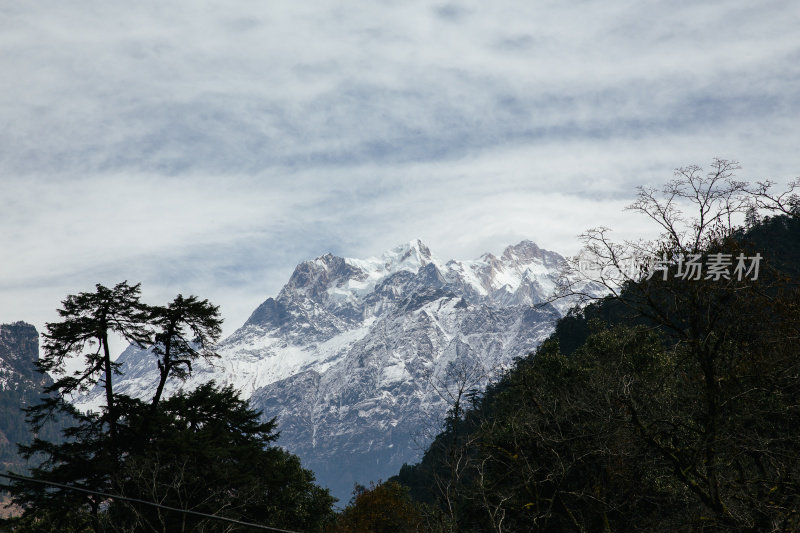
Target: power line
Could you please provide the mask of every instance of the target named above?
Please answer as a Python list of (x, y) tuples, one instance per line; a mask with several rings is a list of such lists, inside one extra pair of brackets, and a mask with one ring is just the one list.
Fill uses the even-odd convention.
[(285, 533), (300, 533), (295, 531), (276, 528), (242, 521), (230, 518), (184, 509), (169, 506), (157, 503), (130, 497), (109, 494), (91, 490), (50, 481), (36, 479), (15, 474), (5, 473), (0, 473), (0, 477), (4, 477), (13, 480), (43, 484), (57, 487), (65, 489), (113, 499), (132, 502), (151, 506), (167, 510), (241, 525), (254, 528)]

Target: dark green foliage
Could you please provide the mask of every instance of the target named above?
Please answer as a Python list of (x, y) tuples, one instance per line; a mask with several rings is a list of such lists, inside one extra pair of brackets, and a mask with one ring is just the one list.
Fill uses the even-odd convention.
[[(124, 495), (186, 509), (278, 527), (308, 531), (319, 529), (331, 516), (332, 497), (313, 483), (313, 473), (303, 469), (296, 457), (270, 444), (277, 438), (274, 419), (266, 423), (259, 422), (260, 413), (252, 409), (229, 387), (217, 388), (212, 381), (189, 393), (181, 393), (161, 402), (155, 415), (141, 403), (129, 400), (126, 418), (131, 421), (130, 441), (134, 445), (122, 468), (120, 491)], [(111, 520), (147, 530), (186, 531), (215, 531), (220, 525), (212, 520), (190, 517), (127, 503), (115, 504), (108, 510)], [(136, 428), (149, 427), (145, 434)]]
[[(217, 388), (212, 381), (189, 393), (181, 393), (159, 403), (155, 411), (146, 403), (122, 396), (116, 398), (120, 414), (118, 456), (111, 455), (110, 434), (102, 429), (101, 417), (96, 415), (77, 415), (81, 424), (66, 431), (69, 443), (57, 445), (40, 440), (25, 451), (36, 451), (48, 460), (33, 472), (34, 477), (162, 504), (168, 506), (283, 528), (306, 531), (320, 530), (332, 517), (333, 498), (327, 491), (316, 486), (311, 472), (302, 468), (298, 458), (271, 444), (277, 437), (274, 420), (260, 423), (260, 413), (252, 409), (229, 387)], [(15, 501), (29, 509), (17, 525), (19, 531), (80, 531), (84, 528), (94, 531), (220, 531), (220, 522), (139, 504), (112, 500), (67, 490), (43, 490), (42, 486), (21, 482), (13, 487)]]
[[(32, 468), (30, 475), (37, 479), (73, 485), (86, 489), (112, 493), (115, 487), (113, 475), (118, 469), (119, 457), (111, 451), (120, 449), (112, 447), (112, 440), (102, 417), (97, 415), (83, 415), (72, 410), (72, 424), (63, 431), (62, 443), (52, 442), (38, 437), (29, 445), (20, 445), (20, 451), (27, 460), (39, 459), (37, 467)], [(102, 498), (67, 490), (46, 489), (40, 484), (13, 482), (9, 487), (16, 504), (28, 509), (22, 522), (29, 525), (30, 529), (21, 528), (22, 531), (49, 531), (48, 526), (63, 531), (80, 531), (79, 523), (97, 525)], [(67, 411), (67, 406), (62, 406), (63, 412)]]
[[(58, 413), (71, 419), (59, 441), (42, 432), (31, 444), (19, 447), (24, 457), (41, 463), (30, 472), (34, 478), (194, 511), (288, 529), (319, 531), (332, 517), (334, 497), (314, 484), (313, 473), (302, 468), (298, 458), (273, 445), (277, 436), (274, 419), (266, 423), (230, 387), (217, 388), (212, 381), (188, 393), (182, 392), (166, 400), (160, 397), (167, 380), (187, 377), (194, 359), (216, 357), (210, 346), (219, 338), (221, 321), (217, 307), (195, 297), (178, 296), (167, 307), (149, 307), (138, 302), (139, 287), (121, 283), (110, 290), (98, 284), (96, 292), (69, 296), (59, 312), (64, 321), (48, 325), (44, 355), (38, 368), (58, 372), (67, 356), (79, 354), (84, 357), (85, 367), (72, 375), (62, 376), (45, 389), (49, 395), (28, 410), (34, 430), (41, 429), (48, 418)], [(5, 485), (25, 514), (11, 521), (15, 531), (223, 531), (220, 522), (121, 500), (15, 480)], [(112, 391), (116, 366), (110, 359), (107, 336), (114, 331), (142, 347), (150, 348), (160, 370), (157, 394), (147, 403)], [(78, 413), (65, 398), (68, 394), (97, 382), (102, 374), (106, 403), (98, 413)], [(228, 524), (225, 531), (246, 531)]]
[(631, 323), (635, 321), (646, 322), (646, 320), (617, 299), (609, 299), (594, 302), (581, 309), (573, 309), (556, 324), (556, 330), (554, 336), (558, 341), (561, 352), (566, 355), (572, 354), (576, 350), (584, 343), (591, 333), (590, 323), (614, 324)]
[(761, 253), (765, 259), (758, 281), (655, 279), (628, 285), (619, 298), (603, 300), (561, 321), (552, 337), (485, 393), (478, 406), (436, 438), (419, 465), (403, 467), (396, 479), (410, 488), (415, 500), (436, 503), (461, 531), (795, 531), (800, 525), (800, 367), (800, 298), (798, 268), (800, 236), (798, 221), (776, 216), (740, 234), (710, 242), (708, 251)]
[(775, 216), (766, 218), (757, 225), (738, 235), (739, 240), (745, 244), (748, 249), (759, 252), (764, 256), (764, 264), (795, 279), (800, 279), (800, 216), (791, 217), (785, 216)]

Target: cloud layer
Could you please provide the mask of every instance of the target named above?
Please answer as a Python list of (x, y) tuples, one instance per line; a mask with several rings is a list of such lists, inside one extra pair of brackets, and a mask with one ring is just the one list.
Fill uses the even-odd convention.
[(147, 296), (160, 301), (190, 291), (222, 304), (230, 332), (266, 297), (276, 292), (297, 262), (329, 251), (352, 256), (375, 254), (397, 243), (419, 237), (444, 257), (467, 258), (527, 237), (557, 251), (575, 252), (575, 235), (590, 225), (612, 225), (624, 235), (640, 231), (640, 224), (621, 212), (638, 184), (663, 182), (676, 166), (707, 163), (714, 156), (741, 160), (743, 178), (787, 179), (800, 173), (797, 145), (800, 109), (800, 10), (793, 1), (669, 1), (393, 2), (140, 2), (122, 5), (86, 0), (76, 3), (47, 1), (0, 7), (0, 182), (2, 186), (0, 289), (0, 322), (25, 318), (41, 328), (66, 294), (121, 280), (143, 281)]

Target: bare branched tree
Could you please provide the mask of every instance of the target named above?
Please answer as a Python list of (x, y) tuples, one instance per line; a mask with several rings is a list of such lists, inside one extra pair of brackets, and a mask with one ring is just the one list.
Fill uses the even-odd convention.
[(584, 246), (580, 256), (568, 260), (562, 273), (557, 297), (579, 297), (584, 300), (594, 299), (608, 295), (619, 296), (620, 290), (629, 283), (636, 282), (653, 273), (654, 264), (660, 261), (661, 265), (676, 261), (679, 257), (697, 254), (730, 235), (739, 227), (739, 220), (752, 204), (752, 194), (747, 183), (735, 179), (735, 172), (741, 168), (737, 162), (723, 159), (714, 159), (708, 172), (695, 165), (675, 169), (674, 178), (661, 187), (639, 186), (636, 200), (626, 209), (646, 216), (662, 230), (659, 239), (616, 242), (610, 236), (611, 230), (606, 227), (591, 228), (579, 236)]
[(771, 191), (777, 183), (771, 180), (757, 182), (756, 186), (752, 191), (754, 199), (754, 206), (760, 209), (764, 209), (771, 212), (780, 213), (795, 217), (800, 217), (800, 188), (800, 177), (798, 177), (788, 183), (787, 187), (784, 191), (778, 192)]
[(731, 234), (736, 228), (736, 215), (743, 212), (749, 206), (748, 183), (734, 179), (734, 173), (741, 168), (737, 162), (716, 158), (706, 174), (701, 167), (695, 165), (676, 169), (674, 178), (661, 188), (639, 187), (637, 200), (627, 209), (646, 215), (664, 230), (660, 240), (680, 253), (689, 254), (704, 250), (722, 234)]

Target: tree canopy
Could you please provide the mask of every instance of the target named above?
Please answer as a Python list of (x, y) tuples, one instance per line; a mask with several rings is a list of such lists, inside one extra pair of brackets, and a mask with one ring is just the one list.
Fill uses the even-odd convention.
[[(570, 314), (558, 324), (552, 336), (485, 392), (475, 408), (447, 424), (418, 465), (403, 467), (395, 480), (409, 487), (415, 500), (434, 504), (451, 519), (439, 528), (444, 531), (793, 531), (800, 528), (800, 417), (800, 311), (800, 220), (788, 209), (774, 209), (783, 214), (758, 220), (744, 228), (734, 223), (760, 192), (732, 179), (733, 164), (718, 160), (706, 177), (695, 166), (684, 170), (662, 190), (643, 189), (633, 208), (662, 222), (666, 235), (658, 241), (630, 243), (634, 249), (657, 258), (659, 271), (646, 266), (620, 280), (627, 245), (611, 242), (605, 229), (586, 234), (604, 265), (620, 267), (614, 275), (593, 280), (608, 284), (612, 294)], [(685, 258), (736, 258), (740, 254), (749, 258), (761, 255), (759, 276), (733, 276), (734, 260), (727, 275), (685, 276)], [(698, 210), (693, 215), (681, 212), (676, 198), (688, 197)], [(606, 275), (611, 269), (597, 269), (592, 273)]]
[[(166, 383), (187, 378), (196, 359), (217, 357), (212, 348), (221, 333), (220, 311), (206, 300), (179, 295), (167, 306), (150, 306), (140, 302), (140, 287), (123, 282), (110, 289), (98, 284), (95, 292), (68, 296), (59, 311), (62, 321), (48, 324), (39, 369), (57, 377), (45, 390), (41, 402), (27, 409), (34, 432), (57, 412), (71, 420), (60, 439), (50, 439), (44, 433), (20, 448), (22, 455), (36, 465), (31, 471), (32, 482), (17, 478), (4, 486), (24, 514), (9, 521), (14, 531), (109, 532), (167, 531), (244, 531), (243, 526), (221, 525), (211, 515), (278, 528), (308, 531), (320, 530), (332, 517), (333, 496), (314, 484), (314, 474), (303, 468), (297, 458), (273, 444), (277, 438), (276, 419), (266, 420), (232, 389), (207, 382), (194, 390), (163, 397)], [(120, 368), (111, 358), (108, 337), (114, 333), (145, 349), (157, 362), (159, 373), (153, 398), (139, 399), (115, 392), (113, 385)], [(95, 384), (103, 386), (105, 402), (99, 413), (79, 411), (70, 404), (71, 395)], [(84, 367), (70, 374), (64, 370), (67, 357), (81, 356)], [(160, 504), (158, 508), (137, 501)], [(208, 515), (188, 514), (180, 510)]]

